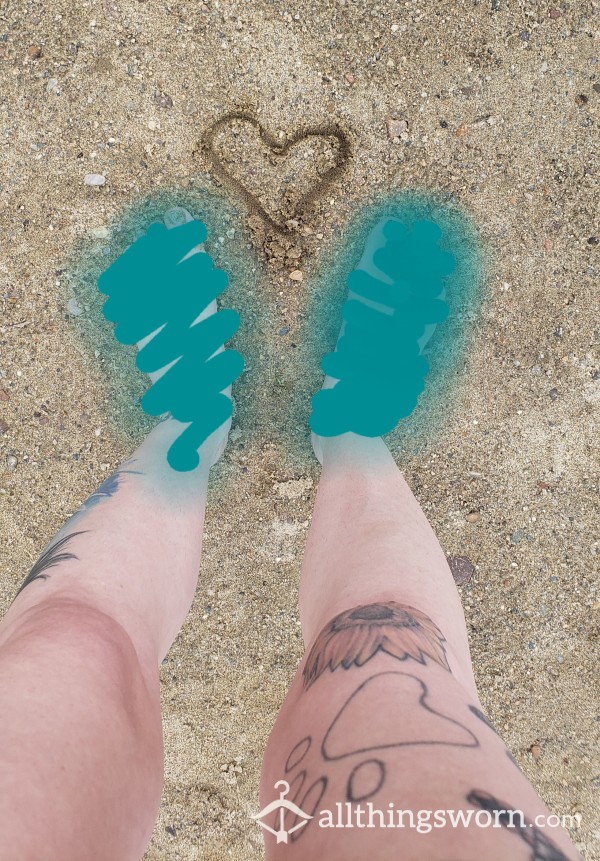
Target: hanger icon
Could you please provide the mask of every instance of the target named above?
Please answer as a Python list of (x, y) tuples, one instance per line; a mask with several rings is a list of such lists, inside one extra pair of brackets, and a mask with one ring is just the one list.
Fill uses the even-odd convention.
[[(290, 801), (286, 797), (290, 790), (290, 786), (288, 782), (281, 780), (274, 785), (274, 789), (280, 791), (279, 799), (274, 801), (265, 807), (260, 813), (253, 817), (261, 827), (275, 836), (277, 843), (288, 843), (288, 836), (306, 825), (309, 820), (313, 818), (300, 809), (297, 805)], [(284, 827), (285, 811), (290, 811), (303, 820), (287, 830)], [(265, 817), (279, 809), (279, 829), (276, 830), (261, 820)]]

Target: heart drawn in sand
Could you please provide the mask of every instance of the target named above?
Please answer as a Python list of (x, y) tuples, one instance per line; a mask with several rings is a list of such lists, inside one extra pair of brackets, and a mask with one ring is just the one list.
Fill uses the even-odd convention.
[(341, 174), (351, 155), (348, 136), (334, 124), (302, 130), (282, 139), (272, 136), (250, 112), (236, 111), (223, 116), (209, 127), (202, 140), (204, 152), (214, 171), (224, 183), (237, 192), (252, 210), (277, 232), (288, 233), (287, 221), (294, 218), (318, 199)]

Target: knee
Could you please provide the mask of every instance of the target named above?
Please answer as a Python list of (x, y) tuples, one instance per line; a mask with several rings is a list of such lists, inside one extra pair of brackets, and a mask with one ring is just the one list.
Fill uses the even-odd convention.
[[(57, 786), (57, 798), (46, 798), (48, 812), (65, 802), (87, 826), (82, 841), (102, 832), (107, 818), (115, 824), (106, 841), (128, 850), (116, 853), (112, 857), (140, 857), (149, 839), (160, 800), (163, 783), (163, 752), (157, 668), (154, 681), (145, 670), (129, 635), (117, 621), (99, 609), (74, 600), (51, 599), (23, 614), (0, 649), (0, 690), (11, 690), (10, 706), (2, 714), (3, 738), (14, 739), (20, 778), (14, 780), (23, 799), (31, 798), (32, 773), (41, 785)], [(54, 833), (56, 817), (47, 812), (45, 826)], [(58, 829), (58, 838), (70, 847), (71, 836)], [(110, 857), (105, 854), (83, 851), (77, 857)], [(87, 774), (90, 779), (82, 793), (80, 774)], [(76, 857), (66, 852), (61, 857)]]
[(160, 726), (158, 670), (150, 662), (141, 658), (130, 636), (120, 623), (101, 609), (76, 599), (57, 597), (31, 608), (21, 619), (2, 646), (1, 652), (6, 658), (9, 654), (26, 663), (35, 662), (43, 653), (45, 666), (53, 662), (62, 675), (72, 674), (73, 681), (86, 679), (86, 690), (94, 690), (98, 699), (103, 696), (134, 725), (148, 725), (148, 716), (153, 714)]

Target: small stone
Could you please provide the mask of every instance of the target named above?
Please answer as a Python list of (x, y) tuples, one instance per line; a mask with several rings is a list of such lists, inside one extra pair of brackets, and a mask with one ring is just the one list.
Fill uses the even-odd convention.
[(173, 100), (168, 94), (157, 91), (154, 96), (154, 100), (156, 104), (165, 109), (173, 107)]
[(467, 125), (463, 123), (459, 125), (455, 132), (455, 136), (457, 137), (461, 137), (466, 135), (468, 131), (468, 129)]
[(537, 365), (536, 365), (532, 367), (532, 375), (536, 376), (540, 376), (541, 374), (541, 366)]
[(598, 82), (593, 85), (594, 92), (600, 93), (600, 82)]
[(106, 177), (101, 174), (86, 174), (84, 177), (84, 184), (88, 186), (96, 187), (103, 186), (106, 181)]
[(512, 544), (517, 544), (521, 542), (525, 536), (525, 532), (522, 528), (518, 528), (511, 536), (510, 540)]
[(553, 388), (549, 390), (548, 394), (552, 401), (554, 401), (558, 398), (559, 394), (558, 390), (557, 388)]
[(292, 271), (289, 275), (290, 280), (299, 282), (303, 281), (303, 272), (297, 269)]
[(169, 835), (173, 837), (177, 836), (177, 833), (176, 828), (170, 825), (166, 825), (168, 826), (165, 826), (165, 830)]
[(521, 40), (526, 42), (530, 40), (530, 33), (527, 31), (522, 31), (520, 34), (520, 38)]
[(0, 401), (6, 401), (10, 400), (10, 395), (5, 389), (1, 388), (0, 389)]
[(592, 236), (588, 238), (587, 243), (594, 246), (599, 244), (599, 240), (597, 236)]
[(405, 120), (399, 120), (392, 117), (386, 117), (385, 121), (387, 129), (388, 137), (392, 140), (400, 138), (402, 134), (406, 133), (408, 129), (408, 122)]
[(540, 67), (540, 71), (543, 75), (544, 74), (548, 71), (549, 67), (548, 61), (544, 61), (541, 65)]
[(491, 10), (494, 11), (499, 11), (501, 7), (501, 5), (500, 0), (491, 0)]
[(102, 226), (100, 227), (92, 228), (91, 233), (92, 237), (99, 239), (104, 239), (109, 236), (109, 232), (108, 227)]
[(399, 25), (395, 23), (391, 25), (391, 32), (395, 33), (398, 32), (399, 28)]
[(454, 557), (446, 559), (452, 573), (454, 580), (457, 585), (463, 585), (471, 580), (475, 567), (471, 561), (465, 557)]
[(75, 298), (71, 298), (67, 303), (66, 307), (69, 314), (75, 317), (80, 316), (83, 312), (83, 310)]
[(40, 46), (32, 45), (27, 49), (27, 57), (31, 60), (36, 60), (40, 58), (42, 54), (42, 50)]
[(546, 239), (544, 242), (544, 247), (545, 251), (550, 252), (553, 248), (553, 241), (550, 239)]
[(14, 471), (18, 463), (16, 456), (9, 454), (6, 458), (6, 465), (9, 470)]
[(585, 106), (588, 102), (589, 100), (587, 95), (583, 94), (579, 94), (575, 97), (575, 101), (578, 106)]
[(2, 419), (0, 419), (0, 435), (4, 435), (8, 429), (8, 424)]
[(345, 73), (344, 77), (346, 81), (349, 85), (353, 85), (355, 81), (355, 80), (354, 76), (350, 73)]
[(60, 92), (59, 84), (58, 79), (54, 78), (50, 78), (47, 84), (46, 88), (47, 92), (59, 94)]
[(152, 131), (154, 131), (160, 128), (160, 122), (155, 120), (150, 120), (148, 123), (148, 128)]
[(476, 511), (470, 511), (466, 516), (466, 520), (471, 523), (474, 523), (480, 520), (480, 512)]
[(535, 759), (539, 758), (542, 752), (541, 747), (538, 743), (534, 743), (530, 746), (529, 750)]
[(561, 17), (561, 11), (557, 8), (551, 8), (548, 13), (549, 17), (553, 20), (555, 20)]
[(283, 327), (278, 330), (278, 335), (283, 336), (289, 333), (290, 330), (289, 327)]

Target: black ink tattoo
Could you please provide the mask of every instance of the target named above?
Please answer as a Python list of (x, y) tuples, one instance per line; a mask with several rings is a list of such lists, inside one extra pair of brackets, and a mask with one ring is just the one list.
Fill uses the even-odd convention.
[(485, 714), (479, 709), (476, 706), (470, 705), (468, 707), (471, 712), (483, 723), (489, 728), (497, 735), (499, 735), (497, 730), (493, 724)]
[(62, 562), (78, 558), (74, 553), (68, 552), (62, 552), (70, 540), (78, 535), (85, 534), (85, 531), (73, 533), (58, 539), (48, 547), (35, 564), (19, 589), (17, 596), (27, 586), (35, 580), (46, 580), (49, 576), (47, 572), (50, 568), (54, 567)]
[[(364, 754), (371, 751), (418, 745), (427, 746), (451, 746), (471, 748), (480, 747), (476, 736), (460, 722), (439, 712), (427, 703), (429, 693), (427, 685), (417, 676), (401, 672), (391, 671), (373, 675), (361, 684), (348, 698), (334, 719), (326, 733), (321, 748), (322, 757), (327, 761), (339, 760), (357, 754)], [(381, 702), (385, 700), (389, 702), (391, 698), (401, 706), (404, 714), (420, 707), (419, 720), (407, 726), (401, 719), (401, 713), (392, 731), (389, 726), (376, 719), (373, 703)]]
[(309, 654), (303, 672), (304, 685), (306, 690), (329, 668), (331, 673), (340, 667), (347, 669), (353, 666), (361, 667), (380, 652), (403, 661), (410, 658), (423, 665), (428, 658), (450, 671), (443, 643), (445, 639), (437, 626), (426, 615), (411, 607), (401, 605), (392, 601), (361, 606), (344, 612), (335, 617), (320, 633)]
[(370, 759), (356, 765), (349, 776), (347, 787), (347, 800), (352, 803), (359, 803), (367, 800), (377, 794), (383, 786), (386, 778), (386, 767), (383, 761), (376, 759)]
[(518, 762), (511, 752), (507, 749), (506, 754), (509, 759), (512, 763), (521, 773), (522, 774), (523, 773)]
[[(326, 791), (328, 784), (328, 779), (324, 776), (315, 781), (307, 791), (298, 805), (304, 813), (312, 817), (317, 810)], [(303, 828), (292, 833), (291, 838), (292, 842), (296, 842), (307, 829)], [(298, 823), (300, 818), (297, 815), (292, 823), (292, 827)]]
[[(483, 712), (475, 706), (469, 705), (469, 710), (483, 723), (497, 735), (500, 740), (502, 740), (500, 735), (495, 727)], [(510, 751), (506, 748), (506, 755), (517, 769), (522, 773), (518, 763)]]
[(291, 751), (286, 762), (285, 771), (287, 773), (295, 768), (304, 758), (310, 749), (312, 742), (312, 738), (309, 736), (300, 741)]
[(142, 475), (141, 471), (125, 468), (130, 464), (136, 463), (134, 459), (130, 459), (124, 463), (101, 484), (98, 488), (82, 505), (74, 514), (71, 519), (72, 520), (84, 512), (88, 511), (102, 501), (112, 497), (116, 494), (121, 484), (124, 475)]
[[(323, 798), (329, 779), (327, 775), (318, 778), (299, 800), (311, 772), (319, 774), (324, 764), (348, 759), (349, 774), (346, 780), (346, 800), (356, 804), (372, 798), (382, 790), (386, 782), (389, 764), (377, 757), (369, 756), (371, 752), (397, 749), (414, 745), (431, 746), (450, 746), (475, 749), (480, 747), (478, 737), (460, 722), (434, 709), (427, 701), (429, 693), (427, 685), (417, 676), (397, 671), (389, 671), (373, 675), (359, 685), (347, 699), (330, 724), (320, 744), (314, 744), (311, 736), (304, 737), (291, 749), (285, 762), (285, 772), (290, 784), (290, 792), (293, 802), (310, 815)], [(393, 703), (387, 709), (395, 712), (396, 719), (391, 727), (388, 723), (382, 726), (375, 711), (377, 703), (384, 698)], [(300, 829), (290, 837), (294, 841), (311, 827), (308, 822), (306, 828)], [(293, 813), (288, 813), (288, 831), (297, 821)], [(418, 720), (408, 722), (403, 718), (408, 714), (418, 713)], [(313, 804), (313, 793), (319, 795)]]
[(503, 826), (525, 842), (532, 852), (528, 861), (569, 861), (568, 857), (545, 835), (543, 831), (523, 817), (518, 810), (499, 800), (490, 794), (479, 790), (472, 790), (467, 797), (467, 801), (475, 807), (489, 812)]

